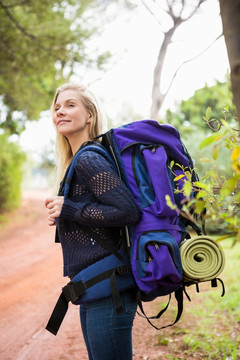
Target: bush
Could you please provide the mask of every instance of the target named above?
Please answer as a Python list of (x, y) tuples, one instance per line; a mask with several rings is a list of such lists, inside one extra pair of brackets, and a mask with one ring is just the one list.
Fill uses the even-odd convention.
[(21, 195), (22, 169), (22, 164), (25, 159), (25, 155), (20, 148), (18, 144), (10, 142), (6, 134), (2, 134), (0, 137), (0, 195), (0, 213), (12, 210), (18, 207), (20, 203)]
[[(187, 205), (183, 207), (186, 215), (193, 220), (191, 211), (194, 207), (195, 214), (200, 215), (206, 207), (207, 213), (206, 217), (207, 225), (210, 224), (210, 230), (219, 236), (218, 240), (223, 239), (231, 235), (235, 240), (240, 242), (240, 174), (240, 131), (237, 127), (237, 123), (233, 124), (232, 117), (226, 106), (223, 113), (224, 117), (218, 121), (218, 129), (213, 133), (202, 141), (199, 148), (201, 152), (205, 147), (211, 147), (209, 153), (210, 157), (200, 160), (210, 164), (210, 168), (206, 171), (205, 175), (201, 177), (201, 181), (194, 183), (197, 194), (196, 199), (190, 199)], [(214, 120), (217, 124), (217, 120), (211, 118), (211, 109), (208, 107), (204, 120), (209, 124)], [(185, 181), (182, 191), (187, 193), (189, 181)], [(221, 166), (216, 166), (219, 159)], [(231, 121), (227, 121), (229, 117)]]

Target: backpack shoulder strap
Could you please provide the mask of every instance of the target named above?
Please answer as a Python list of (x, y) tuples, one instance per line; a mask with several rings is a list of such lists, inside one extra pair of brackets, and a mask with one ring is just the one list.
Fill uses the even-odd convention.
[(106, 158), (106, 159), (113, 167), (116, 172), (116, 167), (115, 163), (110, 155), (106, 149), (102, 144), (94, 142), (87, 142), (81, 147), (75, 155), (70, 165), (67, 170), (63, 180), (62, 188), (63, 192), (62, 194), (67, 197), (69, 190), (71, 181), (76, 163), (78, 159), (84, 152), (89, 151), (93, 151), (97, 153)]

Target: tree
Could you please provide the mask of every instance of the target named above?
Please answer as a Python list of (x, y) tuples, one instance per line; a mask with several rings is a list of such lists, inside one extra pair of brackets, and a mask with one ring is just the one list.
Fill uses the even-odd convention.
[[(94, 61), (89, 58), (86, 52), (86, 45), (91, 36), (96, 33), (96, 29), (91, 23), (92, 29), (88, 25), (91, 20), (91, 14), (87, 11), (90, 6), (99, 5), (97, 0), (86, 0), (82, 1), (70, 0), (65, 1), (61, 0), (44, 0), (40, 1), (30, 0), (0, 0), (0, 49), (1, 53), (0, 62), (0, 93), (2, 102), (6, 107), (6, 111), (2, 115), (1, 127), (6, 128), (12, 133), (19, 133), (24, 127), (25, 119), (38, 119), (41, 110), (48, 109), (56, 87), (63, 81), (69, 78), (76, 64), (90, 64)], [(101, 65), (108, 54), (95, 53), (95, 64)]]
[[(202, 131), (206, 134), (214, 130), (218, 129), (218, 121), (215, 121), (221, 116), (223, 107), (229, 108), (231, 112), (234, 113), (235, 107), (233, 103), (230, 78), (228, 74), (225, 82), (216, 81), (216, 85), (210, 86), (206, 85), (202, 88), (195, 91), (194, 95), (187, 100), (182, 100), (180, 104), (177, 107), (176, 111), (167, 110), (166, 117), (166, 121), (179, 129), (180, 132), (189, 134), (197, 131), (198, 133)], [(209, 106), (212, 110), (211, 119), (211, 123), (207, 123), (203, 121), (203, 116)]]
[(1, 149), (0, 166), (1, 171), (0, 172), (0, 214), (6, 211), (12, 210), (18, 207), (20, 202), (21, 192), (22, 170), (22, 166), (25, 159), (25, 155), (17, 144), (10, 142), (8, 138), (7, 134), (0, 134), (0, 145)]
[[(173, 37), (177, 30), (182, 24), (191, 19), (200, 12), (201, 6), (207, 0), (176, 0), (178, 1), (170, 0), (166, 0), (165, 4), (161, 1), (157, 1), (153, 0), (149, 2), (143, 0), (142, 2), (157, 20), (160, 23), (161, 27), (164, 22), (164, 18), (162, 15), (164, 14), (170, 24), (166, 31), (162, 30), (163, 38), (159, 51), (157, 61), (155, 66), (153, 78), (152, 95), (151, 117), (157, 119), (159, 112), (170, 89), (174, 79), (181, 66), (194, 59), (186, 59), (177, 69), (169, 83), (168, 89), (164, 92), (161, 89), (161, 85), (163, 70), (169, 45), (172, 43)], [(150, 4), (158, 6), (158, 10), (151, 10)], [(206, 49), (213, 45), (211, 43)], [(222, 35), (220, 33), (217, 39)], [(205, 50), (200, 52), (202, 54)], [(161, 15), (161, 20), (160, 18), (159, 14)], [(195, 58), (201, 54), (198, 54)]]
[[(221, 126), (221, 120), (224, 116), (225, 121), (227, 121), (229, 127), (236, 127), (236, 122), (234, 116), (235, 108), (233, 104), (232, 97), (230, 77), (228, 75), (225, 82), (216, 81), (215, 85), (211, 86), (206, 85), (202, 88), (195, 91), (194, 95), (187, 100), (182, 100), (177, 106), (175, 111), (167, 110), (165, 122), (177, 127), (181, 134), (182, 140), (189, 151), (195, 162), (196, 170), (201, 179), (207, 172), (213, 170), (213, 167), (217, 172), (219, 177), (231, 177), (232, 171), (231, 162), (226, 160), (229, 156), (229, 149), (222, 145), (218, 150), (218, 157), (213, 166), (211, 161), (207, 160), (211, 151), (210, 146), (199, 148), (200, 143), (208, 140)], [(211, 117), (204, 121), (204, 119), (207, 108), (211, 108)], [(213, 141), (212, 148), (215, 145)]]
[(238, 116), (238, 121), (240, 126), (240, 49), (239, 45), (240, 39), (239, 31), (240, 15), (240, 0), (229, 1), (225, 0), (220, 0), (220, 5), (221, 15), (223, 26), (223, 31), (225, 38), (231, 70), (231, 78), (232, 88), (234, 99), (236, 105)]

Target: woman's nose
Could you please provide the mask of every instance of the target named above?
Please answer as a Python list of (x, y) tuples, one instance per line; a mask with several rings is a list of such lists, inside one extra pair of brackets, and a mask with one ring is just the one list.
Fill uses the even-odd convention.
[(61, 107), (57, 110), (56, 114), (57, 112), (57, 115), (61, 115), (64, 114), (64, 110), (63, 107)]

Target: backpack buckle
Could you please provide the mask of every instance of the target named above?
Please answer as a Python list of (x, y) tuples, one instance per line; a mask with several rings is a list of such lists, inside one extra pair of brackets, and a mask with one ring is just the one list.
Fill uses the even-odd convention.
[(62, 292), (63, 292), (65, 297), (67, 301), (70, 301), (74, 303), (74, 302), (78, 300), (79, 297), (76, 291), (75, 287), (75, 283), (73, 282), (69, 282), (67, 285), (62, 288)]
[(131, 266), (129, 265), (120, 265), (122, 266), (118, 266), (116, 269), (116, 272), (119, 274), (123, 274), (127, 273), (131, 270)]

